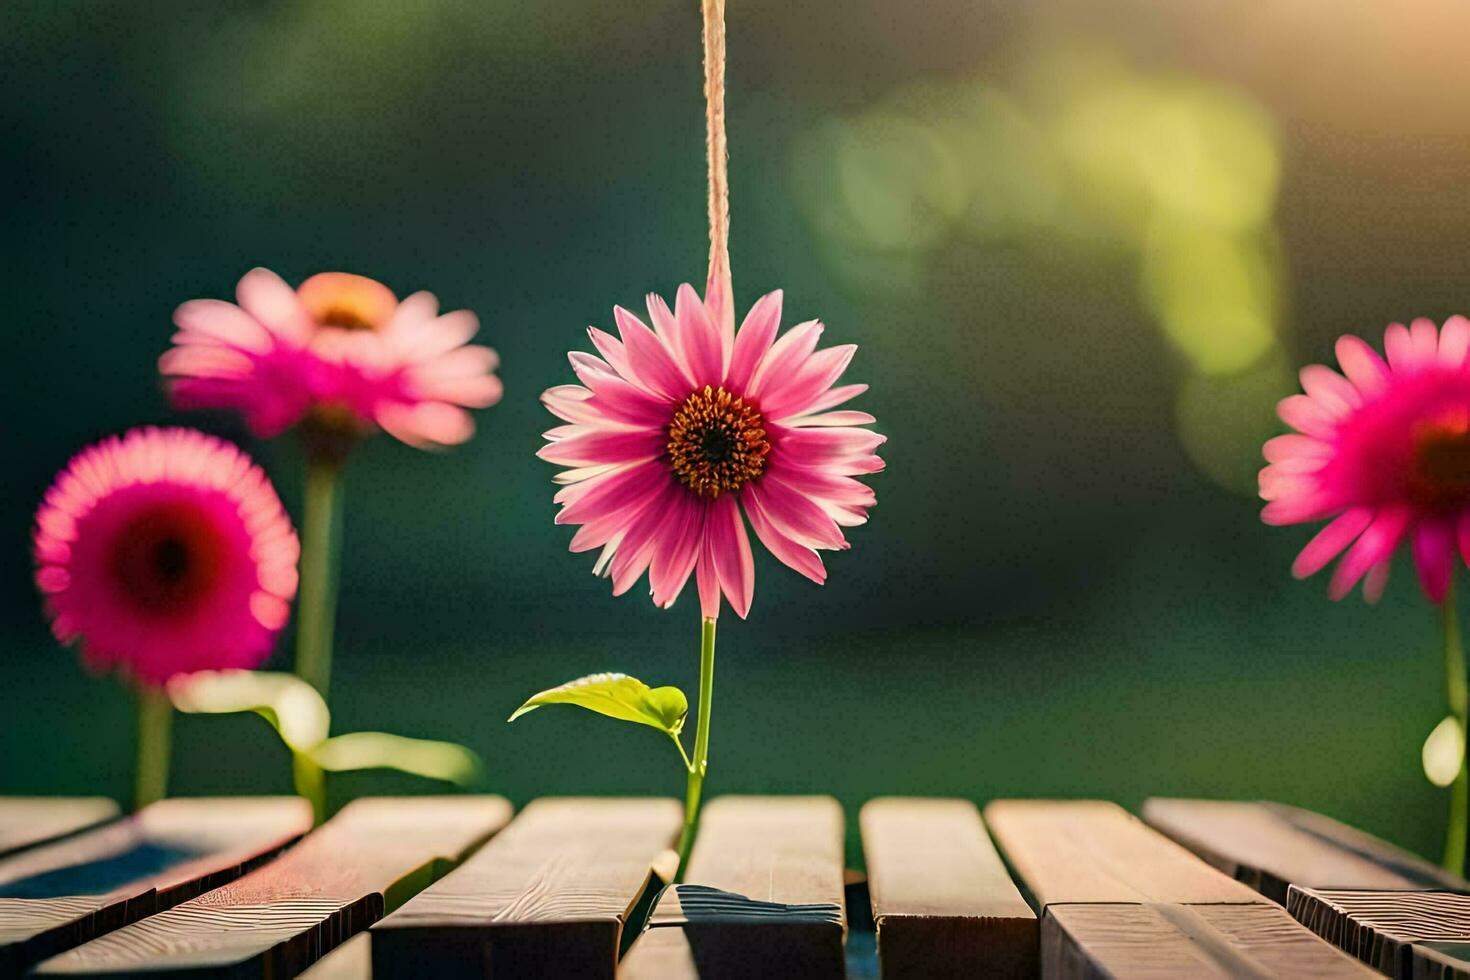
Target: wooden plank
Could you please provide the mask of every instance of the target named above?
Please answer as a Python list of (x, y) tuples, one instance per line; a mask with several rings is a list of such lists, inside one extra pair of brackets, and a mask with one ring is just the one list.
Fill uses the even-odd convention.
[(1444, 960), (1457, 961), (1470, 941), (1470, 894), (1445, 891), (1376, 891), (1290, 887), (1286, 908), (1296, 919), (1324, 939), (1392, 977), (1409, 978), (1418, 972), (1433, 976)]
[[(1146, 822), (1215, 867), (1281, 905), (1285, 904), (1289, 884), (1331, 888), (1410, 889), (1435, 886), (1421, 875), (1412, 877), (1399, 871), (1416, 859), (1380, 841), (1379, 846), (1397, 859), (1389, 866), (1288, 820), (1281, 809), (1254, 802), (1154, 798), (1145, 802), (1142, 815)], [(1327, 824), (1344, 827), (1323, 817)]]
[(1262, 901), (1254, 891), (1202, 862), (1183, 848), (1154, 831), (1117, 805), (1101, 801), (1050, 801), (1012, 800), (990, 802), (983, 815), (1006, 857), (1041, 908), (1057, 903), (1158, 902), (1201, 903), (1250, 903)]
[(1063, 904), (1050, 905), (1041, 925), (1044, 978), (1216, 977), (1220, 978), (1313, 977), (1369, 979), (1378, 974), (1304, 930), (1281, 907), (1270, 904)]
[(36, 973), (47, 976), (150, 975), (188, 970), (190, 975), (292, 977), (382, 916), (385, 911), (428, 882), (447, 863), (456, 861), (509, 820), (510, 804), (494, 795), (363, 799), (352, 803), (278, 860), (216, 890), (93, 941), (41, 964)]
[(34, 797), (0, 797), (0, 859), (33, 846), (82, 831), (116, 818), (120, 812), (116, 803), (110, 799), (98, 797), (60, 798)]
[(528, 806), (506, 830), (462, 866), (374, 926), (372, 934), (374, 972), (380, 976), (612, 976), (627, 915), (650, 884), (652, 864), (675, 843), (682, 823), (682, 807), (671, 799), (540, 799)]
[(1439, 943), (1428, 942), (1412, 944), (1412, 980), (1470, 980), (1470, 943)]
[(1288, 805), (1267, 802), (1263, 805), (1296, 828), (1392, 870), (1412, 882), (1417, 889), (1433, 889), (1470, 890), (1470, 882), (1425, 859), (1405, 851), (1375, 836), (1316, 812)]
[(1255, 892), (1208, 865), (1113, 804), (1093, 801), (998, 801), (987, 806), (985, 816), (1004, 854), (1044, 910), (1041, 926), (1041, 972), (1044, 977), (1222, 976), (1227, 977), (1364, 976), (1361, 966), (1324, 944)]
[(1039, 936), (1036, 916), (1017, 890), (986, 833), (976, 806), (965, 800), (888, 798), (869, 801), (859, 813), (882, 974), (885, 978), (1030, 977), (1037, 973)]
[(310, 807), (298, 798), (260, 798), (170, 799), (152, 805), (130, 818), (0, 860), (0, 977), (17, 973), (39, 960), (188, 899), (235, 878), (289, 844), (311, 825)]
[(843, 816), (840, 806), (831, 797), (753, 797), (725, 796), (706, 805), (684, 884), (665, 889), (647, 927), (619, 966), (618, 976), (632, 979), (689, 976), (710, 980), (760, 976), (843, 977), (845, 928), (843, 861)]

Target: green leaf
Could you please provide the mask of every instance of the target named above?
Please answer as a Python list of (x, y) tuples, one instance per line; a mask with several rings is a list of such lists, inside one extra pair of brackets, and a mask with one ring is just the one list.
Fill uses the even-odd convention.
[(265, 717), (289, 748), (297, 752), (310, 750), (326, 739), (330, 728), (330, 717), (327, 706), (314, 687), (292, 674), (287, 673), (243, 670), (221, 670), (179, 675), (168, 683), (168, 694), (175, 708), (184, 713), (228, 713), (253, 712)]
[(329, 738), (310, 750), (309, 755), (324, 770), (335, 772), (378, 768), (395, 770), (465, 786), (481, 783), (484, 770), (479, 756), (465, 747), (452, 743), (411, 738), (380, 732), (355, 732)]
[(638, 679), (619, 673), (600, 673), (586, 676), (533, 695), (507, 719), (512, 721), (542, 706), (552, 704), (573, 704), (612, 718), (646, 725), (675, 736), (682, 731), (688, 711), (688, 699), (677, 687), (668, 686), (652, 689)]

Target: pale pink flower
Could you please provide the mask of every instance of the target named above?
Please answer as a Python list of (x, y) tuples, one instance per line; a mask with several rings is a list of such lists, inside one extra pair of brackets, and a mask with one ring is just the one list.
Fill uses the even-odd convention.
[(864, 523), (875, 493), (853, 477), (880, 471), (884, 463), (873, 453), (886, 438), (860, 426), (876, 421), (866, 412), (832, 409), (867, 389), (858, 383), (834, 387), (857, 349), (853, 345), (816, 349), (823, 327), (817, 320), (799, 324), (777, 339), (783, 294), (775, 291), (756, 302), (736, 334), (732, 317), (714, 316), (690, 285), (680, 287), (673, 312), (656, 294), (647, 298), (652, 329), (630, 311), (614, 308), (620, 339), (593, 327), (588, 331), (599, 356), (575, 351), (568, 356), (581, 384), (555, 387), (542, 394), (547, 408), (567, 423), (549, 431), (539, 457), (570, 468), (557, 476), (558, 523), (580, 525), (570, 550), (603, 549), (595, 570), (612, 577), (614, 594), (624, 594), (647, 570), (654, 603), (670, 607), (694, 571), (704, 617), (718, 615), (721, 592), (741, 618), (749, 612), (754, 590), (754, 564), (741, 509), (760, 540), (777, 559), (819, 584), (827, 577), (818, 550), (848, 548), (842, 529)]
[(389, 288), (372, 279), (344, 273), (323, 273), (310, 277), (295, 291), (272, 272), (258, 267), (242, 277), (237, 289), (238, 305), (212, 299), (186, 301), (175, 313), (174, 347), (160, 358), (160, 371), (170, 378), (171, 399), (179, 408), (225, 408), (239, 411), (255, 434), (271, 438), (306, 418), (317, 425), (361, 436), (379, 426), (404, 442), (422, 448), (459, 444), (473, 436), (474, 424), (466, 408), (485, 408), (499, 401), (503, 385), (493, 373), (498, 359), (490, 348), (465, 344), (478, 331), (478, 319), (468, 310), (439, 314), (436, 297), (423, 291), (399, 301)]
[(1394, 552), (1401, 542), (1408, 541), (1422, 589), (1434, 603), (1445, 599), (1457, 550), (1464, 561), (1470, 556), (1470, 320), (1455, 315), (1438, 328), (1426, 318), (1387, 327), (1384, 340), (1387, 361), (1359, 337), (1343, 336), (1335, 350), (1342, 374), (1322, 365), (1310, 365), (1300, 372), (1305, 394), (1289, 396), (1277, 408), (1282, 419), (1298, 431), (1269, 440), (1262, 451), (1269, 464), (1260, 473), (1260, 494), (1268, 502), (1261, 515), (1267, 524), (1283, 525), (1333, 518), (1300, 553), (1292, 567), (1297, 578), (1311, 575), (1342, 553), (1330, 581), (1330, 596), (1340, 599), (1362, 579), (1365, 597), (1374, 602), (1384, 590)]
[(36, 517), (34, 544), (38, 582), (56, 639), (66, 644), (79, 640), (85, 661), (96, 670), (118, 667), (137, 681), (160, 686), (173, 675), (207, 669), (258, 667), (269, 655), (276, 636), (286, 623), (297, 584), (298, 540), (285, 511), (265, 474), (238, 448), (194, 430), (144, 428), (104, 440), (76, 455), (48, 490)]

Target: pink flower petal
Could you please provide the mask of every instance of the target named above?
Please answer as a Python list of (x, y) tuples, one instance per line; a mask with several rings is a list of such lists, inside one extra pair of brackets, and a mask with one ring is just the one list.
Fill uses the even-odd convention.
[(781, 383), (773, 382), (767, 389), (762, 406), (768, 418), (779, 421), (810, 410), (810, 406), (835, 383), (848, 366), (857, 349), (856, 345), (843, 345), (816, 352), (801, 367)]
[(1372, 395), (1386, 388), (1391, 376), (1388, 366), (1378, 354), (1365, 342), (1356, 336), (1344, 335), (1336, 343), (1335, 353), (1345, 375), (1365, 395)]
[(1321, 406), (1307, 395), (1291, 395), (1278, 402), (1277, 410), (1279, 417), (1289, 425), (1306, 435), (1321, 438), (1330, 438), (1336, 431), (1335, 419)]
[(785, 484), (766, 476), (743, 487), (743, 493), (760, 507), (773, 525), (786, 536), (808, 547), (838, 550), (845, 548), (846, 542), (839, 527), (819, 506)]
[(1439, 336), (1438, 356), (1440, 363), (1447, 367), (1458, 369), (1463, 366), (1467, 355), (1470, 351), (1470, 320), (1458, 315), (1447, 319), (1440, 331)]
[(392, 403), (380, 406), (374, 418), (383, 429), (409, 446), (422, 449), (439, 448), (463, 443), (474, 435), (474, 423), (472, 417), (461, 408), (442, 402), (421, 402), (417, 403)]
[(757, 366), (750, 381), (747, 397), (759, 403), (769, 386), (783, 382), (790, 373), (795, 371), (814, 351), (824, 328), (820, 321), (812, 320), (798, 324), (777, 340), (765, 354)]
[(656, 458), (664, 449), (664, 436), (660, 432), (644, 430), (618, 431), (591, 430), (580, 435), (547, 444), (536, 454), (546, 461), (568, 466), (583, 466), (610, 463), (627, 463)]
[(695, 567), (706, 533), (706, 520), (707, 508), (703, 502), (686, 494), (675, 496), (673, 506), (677, 515), (656, 545), (650, 569), (650, 583), (655, 604), (662, 608), (668, 608), (674, 604)]
[(1275, 463), (1296, 458), (1308, 457), (1326, 460), (1331, 458), (1334, 451), (1330, 444), (1310, 437), (1297, 434), (1286, 434), (1269, 439), (1263, 446), (1263, 456), (1267, 461)]
[(1302, 579), (1318, 572), (1339, 554), (1369, 526), (1374, 516), (1372, 508), (1358, 507), (1349, 510), (1340, 515), (1315, 535), (1303, 549), (1293, 563), (1291, 571), (1294, 577)]
[(1448, 520), (1426, 519), (1420, 521), (1414, 529), (1411, 546), (1414, 561), (1422, 589), (1430, 600), (1437, 604), (1444, 601), (1449, 585), (1452, 572), (1455, 543), (1454, 529)]
[(1363, 597), (1368, 604), (1376, 604), (1381, 598), (1385, 589), (1390, 576), (1391, 566), (1391, 560), (1385, 559), (1372, 567), (1364, 578), (1363, 587)]
[(748, 538), (735, 497), (729, 493), (716, 498), (710, 509), (707, 525), (711, 552), (722, 589), (736, 614), (743, 619), (748, 615), (754, 592), (754, 562)]
[(682, 400), (692, 389), (692, 380), (686, 377), (676, 363), (666, 345), (635, 315), (621, 307), (615, 307), (614, 314), (628, 357), (630, 366), (638, 381), (655, 393), (672, 400)]
[(717, 619), (720, 611), (721, 595), (719, 581), (709, 540), (709, 535), (706, 535), (696, 567), (696, 578), (701, 608), (701, 614), (704, 619), (711, 620)]
[(785, 419), (784, 424), (794, 427), (847, 427), (860, 426), (877, 422), (876, 418), (867, 412), (848, 410), (811, 415), (804, 415)]
[(660, 492), (665, 481), (656, 462), (650, 461), (631, 465), (594, 480), (585, 481), (567, 489), (581, 492), (556, 515), (555, 524), (583, 524), (597, 516), (599, 512), (609, 513), (621, 511), (645, 499), (651, 494)]
[(588, 333), (594, 345), (610, 367), (623, 379), (636, 385), (636, 375), (632, 370), (623, 343), (609, 334), (597, 328), (588, 326)]
[[(806, 413), (819, 413), (835, 407), (868, 390), (868, 384), (852, 384), (833, 388), (818, 399), (806, 409)], [(793, 425), (798, 424), (797, 418), (787, 419), (787, 424)]]
[(1357, 389), (1338, 373), (1322, 365), (1309, 365), (1301, 370), (1300, 379), (1305, 392), (1333, 417), (1341, 417), (1362, 403), (1362, 398)]
[(781, 533), (767, 517), (758, 497), (745, 491), (743, 498), (747, 514), (752, 528), (763, 545), (781, 562), (819, 585), (826, 581), (826, 570), (818, 553)]
[(1419, 367), (1426, 367), (1433, 364), (1438, 356), (1438, 330), (1435, 324), (1427, 318), (1416, 318), (1410, 325), (1410, 336), (1414, 351), (1414, 360)]
[(1412, 513), (1407, 507), (1385, 507), (1351, 547), (1335, 569), (1329, 587), (1329, 595), (1334, 601), (1345, 597), (1372, 566), (1390, 556), (1401, 540), (1408, 526)]
[(676, 296), (675, 317), (679, 332), (679, 343), (684, 353), (694, 387), (719, 386), (724, 381), (724, 369), (719, 334), (703, 301), (688, 283), (680, 286)]
[(225, 344), (252, 353), (263, 354), (273, 346), (271, 335), (258, 321), (236, 305), (217, 300), (201, 299), (182, 303), (174, 313), (173, 322), (182, 330), (203, 335)]
[(746, 391), (756, 367), (769, 350), (777, 334), (781, 315), (783, 295), (782, 291), (776, 290), (762, 297), (756, 302), (747, 315), (734, 339), (732, 356), (727, 379), (734, 390)]
[(294, 290), (271, 271), (263, 268), (254, 268), (237, 283), (237, 300), (240, 306), (270, 331), (299, 345), (304, 345), (316, 327)]

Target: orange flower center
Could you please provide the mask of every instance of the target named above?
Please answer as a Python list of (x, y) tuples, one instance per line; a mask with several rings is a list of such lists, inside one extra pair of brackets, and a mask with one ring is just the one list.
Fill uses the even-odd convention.
[(208, 517), (192, 507), (175, 504), (162, 504), (141, 513), (122, 530), (111, 554), (111, 569), (115, 580), (124, 592), (146, 611), (161, 614), (180, 614), (190, 611), (212, 592), (223, 571), (224, 542)]
[(736, 490), (763, 472), (770, 449), (762, 417), (757, 409), (724, 389), (707, 385), (688, 396), (676, 411), (669, 425), (667, 450), (675, 477), (700, 496), (717, 497), (722, 493)]
[(397, 298), (387, 287), (373, 279), (352, 274), (328, 272), (311, 276), (298, 287), (298, 295), (309, 313), (320, 325), (349, 331), (376, 330), (386, 322), (397, 307)]

